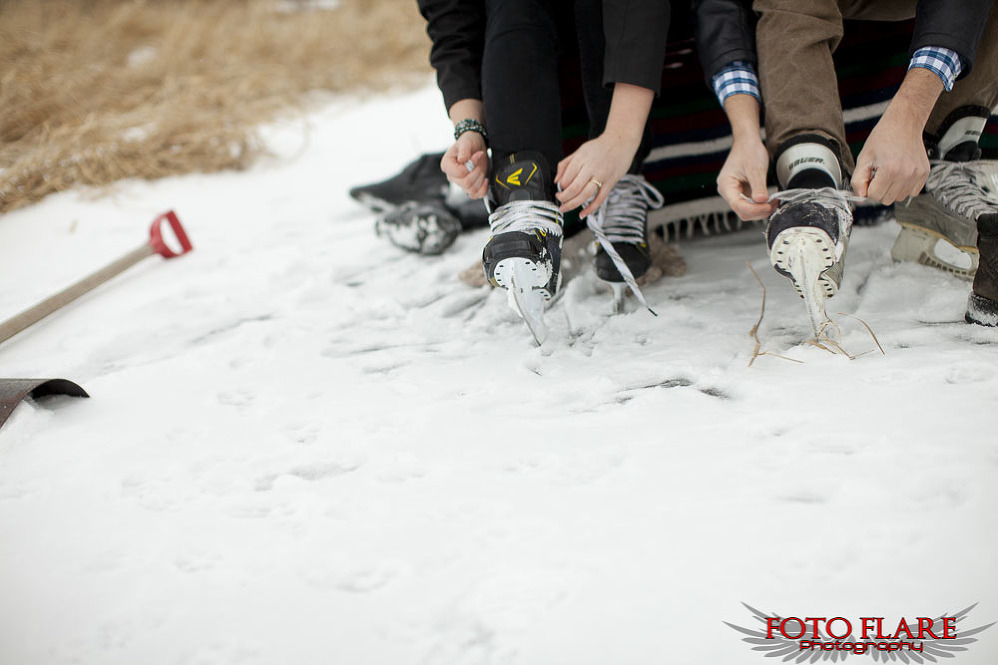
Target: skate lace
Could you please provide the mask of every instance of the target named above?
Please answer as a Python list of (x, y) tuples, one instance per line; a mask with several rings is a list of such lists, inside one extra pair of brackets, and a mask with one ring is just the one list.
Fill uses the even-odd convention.
[(831, 187), (825, 187), (816, 189), (801, 188), (778, 191), (769, 197), (769, 201), (776, 200), (789, 203), (805, 200), (815, 201), (828, 207), (836, 207), (847, 212), (851, 212), (850, 202), (863, 202), (868, 200), (867, 198), (842, 190)]
[(805, 200), (817, 203), (825, 207), (838, 209), (842, 213), (838, 216), (841, 226), (840, 235), (848, 237), (851, 230), (853, 217), (850, 203), (855, 202), (861, 202), (868, 201), (867, 197), (860, 196), (851, 192), (831, 187), (824, 187), (815, 189), (801, 188), (778, 191), (769, 197), (769, 201), (778, 200), (784, 203), (791, 203)]
[(521, 232), (532, 232), (537, 230), (559, 237), (563, 236), (563, 216), (558, 206), (552, 202), (539, 200), (521, 200), (509, 202), (501, 206), (489, 215), (489, 223), (493, 234), (516, 231)]
[(944, 205), (960, 215), (975, 221), (979, 217), (985, 214), (998, 212), (998, 202), (994, 199), (995, 193), (990, 194), (984, 183), (987, 179), (980, 161), (964, 162), (950, 162), (933, 160), (925, 189), (931, 193)]
[(613, 188), (602, 205), (592, 214), (587, 217), (587, 226), (594, 234), (640, 303), (652, 313), (657, 316), (647, 303), (632, 273), (626, 263), (612, 245), (613, 242), (638, 243), (645, 241), (647, 214), (649, 208), (659, 208), (665, 203), (661, 193), (642, 176), (629, 174), (623, 176)]

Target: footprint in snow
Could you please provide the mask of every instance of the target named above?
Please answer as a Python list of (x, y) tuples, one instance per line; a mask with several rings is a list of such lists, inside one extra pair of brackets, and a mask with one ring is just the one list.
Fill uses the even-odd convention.
[(343, 475), (355, 471), (363, 465), (364, 460), (360, 458), (344, 458), (344, 459), (325, 462), (312, 463), (296, 466), (284, 472), (264, 475), (258, 478), (254, 487), (257, 492), (266, 492), (274, 489), (275, 482), (282, 477), (291, 477), (310, 482), (318, 481)]

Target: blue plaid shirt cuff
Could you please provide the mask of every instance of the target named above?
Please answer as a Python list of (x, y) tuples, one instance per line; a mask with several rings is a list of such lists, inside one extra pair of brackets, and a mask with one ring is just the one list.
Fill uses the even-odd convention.
[(760, 90), (757, 76), (750, 62), (746, 61), (735, 61), (718, 71), (712, 78), (712, 84), (716, 95), (722, 106), (727, 98), (736, 94), (747, 94), (751, 95), (761, 102)]
[(908, 68), (925, 68), (939, 76), (943, 83), (946, 91), (951, 91), (955, 81), (963, 70), (962, 60), (956, 52), (945, 48), (929, 46), (918, 49), (913, 55)]

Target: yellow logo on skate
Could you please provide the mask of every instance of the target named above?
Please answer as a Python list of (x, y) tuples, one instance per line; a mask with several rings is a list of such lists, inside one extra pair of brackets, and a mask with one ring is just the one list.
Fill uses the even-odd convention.
[(533, 168), (531, 172), (522, 184), (520, 180), (520, 177), (523, 171), (523, 167), (517, 170), (506, 178), (507, 183), (518, 187), (527, 184), (532, 178), (538, 169), (537, 163), (532, 163)]

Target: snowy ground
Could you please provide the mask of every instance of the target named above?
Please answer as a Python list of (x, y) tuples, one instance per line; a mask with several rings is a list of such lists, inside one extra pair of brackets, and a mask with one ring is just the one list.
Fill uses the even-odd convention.
[[(108, 194), (66, 193), (0, 219), (0, 318), (10, 315), (141, 243), (151, 219), (175, 207), (197, 248), (192, 255), (167, 263), (155, 257), (0, 348), (0, 374), (11, 377), (65, 377), (81, 383), (93, 399), (23, 403), (0, 433), (0, 662), (4, 665), (267, 664), (763, 664), (723, 621), (755, 627), (742, 601), (766, 611), (799, 616), (938, 616), (980, 601), (964, 628), (998, 620), (998, 434), (998, 333), (961, 322), (969, 284), (923, 267), (890, 262), (895, 223), (855, 230), (843, 290), (831, 307), (869, 322), (885, 349), (850, 360), (808, 346), (805, 311), (787, 283), (769, 268), (759, 232), (683, 243), (689, 274), (645, 289), (658, 319), (631, 304), (626, 314), (609, 316), (609, 297), (584, 266), (548, 317), (555, 343), (538, 350), (499, 292), (469, 289), (454, 278), (481, 252), (482, 233), (467, 235), (439, 259), (405, 254), (372, 236), (373, 217), (347, 198), (347, 186), (386, 176), (418, 152), (445, 146), (448, 132), (439, 95), (429, 86), (415, 93), (363, 101), (337, 101), (267, 132), (278, 157), (247, 172), (128, 183)], [(766, 282), (769, 302), (760, 335), (767, 349), (805, 363), (764, 356), (748, 367), (761, 294), (746, 258)], [(953, 662), (962, 665), (996, 663), (997, 626)], [(875, 348), (861, 323), (839, 316), (853, 353)], [(403, 108), (414, 120), (401, 137), (387, 135)]]

